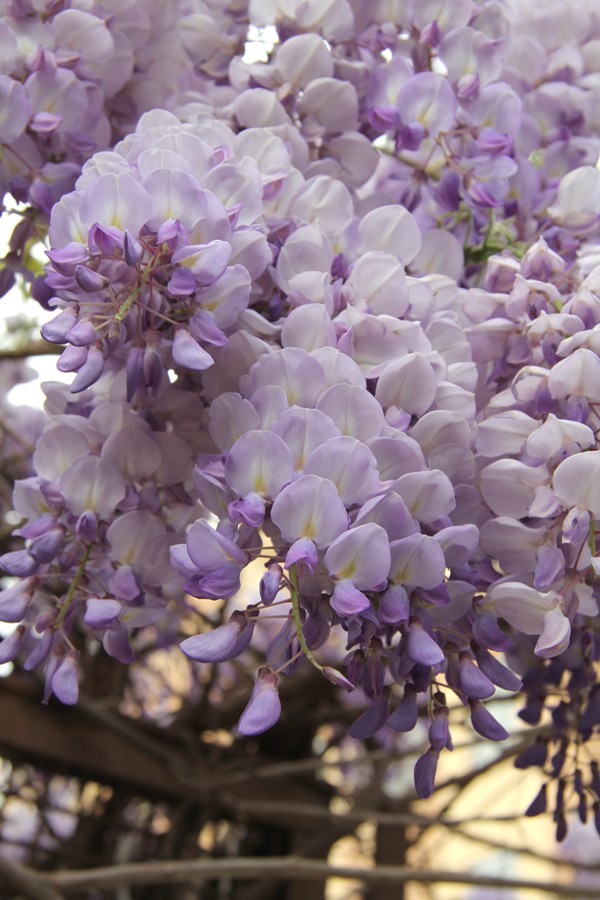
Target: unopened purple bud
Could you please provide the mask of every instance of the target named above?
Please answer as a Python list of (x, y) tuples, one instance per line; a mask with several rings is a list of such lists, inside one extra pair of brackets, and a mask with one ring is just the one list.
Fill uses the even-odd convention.
[(408, 620), (410, 612), (410, 601), (406, 589), (400, 585), (392, 584), (387, 589), (381, 596), (378, 609), (378, 618), (382, 623), (391, 624), (396, 624)]
[(389, 700), (387, 696), (383, 696), (376, 699), (355, 721), (352, 725), (349, 731), (349, 736), (357, 740), (364, 740), (374, 735), (384, 727), (387, 721), (389, 714)]
[(77, 662), (79, 655), (76, 651), (69, 651), (54, 673), (51, 680), (51, 685), (52, 691), (61, 702), (67, 705), (72, 705), (77, 702), (79, 693), (77, 669)]
[(178, 329), (175, 334), (172, 351), (173, 359), (177, 365), (196, 371), (203, 371), (210, 367), (214, 364), (214, 360), (194, 339), (185, 329)]
[(96, 540), (97, 536), (98, 526), (96, 515), (91, 511), (86, 511), (79, 516), (75, 527), (76, 535), (80, 540), (88, 542)]
[(512, 152), (513, 146), (513, 140), (510, 136), (497, 131), (489, 126), (482, 128), (476, 141), (477, 145), (482, 151), (491, 155), (501, 154), (508, 155)]
[(458, 81), (456, 87), (456, 95), (459, 100), (464, 101), (472, 100), (479, 94), (480, 82), (479, 75), (476, 73), (470, 73), (462, 76)]
[(415, 765), (414, 776), (415, 788), (418, 795), (421, 799), (426, 799), (433, 794), (435, 787), (435, 779), (439, 757), (439, 751), (433, 748), (429, 748), (417, 761)]
[(87, 625), (94, 630), (106, 628), (118, 617), (122, 610), (122, 606), (118, 601), (110, 599), (94, 599), (87, 600), (86, 605), (86, 611), (84, 616), (84, 620)]
[(510, 640), (505, 632), (500, 628), (496, 616), (488, 612), (481, 612), (476, 615), (473, 627), (475, 637), (478, 643), (489, 649), (497, 651), (505, 651), (510, 650), (512, 646)]
[(88, 253), (87, 249), (82, 243), (72, 242), (60, 249), (52, 249), (45, 252), (52, 264), (52, 268), (57, 272), (61, 274), (69, 277), (73, 276), (78, 266), (88, 261)]
[(412, 660), (425, 666), (434, 666), (440, 664), (444, 659), (444, 655), (442, 650), (434, 638), (430, 636), (417, 619), (413, 619), (409, 627), (407, 645), (407, 653)]
[(98, 381), (102, 374), (104, 369), (104, 357), (101, 351), (95, 347), (91, 347), (88, 351), (86, 360), (79, 370), (75, 378), (70, 387), (71, 393), (79, 393)]
[(29, 126), (31, 130), (45, 137), (49, 137), (61, 123), (63, 117), (46, 111), (40, 111), (33, 116)]
[(259, 528), (263, 524), (266, 507), (265, 501), (257, 492), (250, 492), (247, 496), (242, 499), (234, 501), (228, 505), (228, 513), (229, 517), (234, 524), (242, 523), (251, 527)]
[(43, 634), (49, 629), (54, 627), (58, 613), (56, 608), (52, 610), (48, 610), (40, 614), (35, 621), (35, 631), (39, 634)]
[(501, 663), (490, 653), (485, 649), (477, 647), (475, 650), (475, 654), (479, 668), (495, 685), (505, 690), (512, 691), (516, 691), (520, 689), (521, 685), (521, 680), (509, 669)]
[(77, 320), (75, 315), (71, 309), (65, 309), (60, 314), (50, 321), (44, 324), (41, 328), (41, 333), (45, 340), (51, 343), (63, 343), (67, 340), (67, 335), (76, 324)]
[(195, 293), (197, 289), (197, 285), (192, 272), (188, 267), (178, 267), (173, 273), (168, 283), (167, 287), (170, 294), (175, 297), (182, 296), (187, 296)]
[(447, 707), (443, 706), (437, 710), (430, 724), (428, 735), (432, 748), (438, 751), (446, 747), (451, 750), (452, 745), (449, 728), (449, 711)]
[(181, 643), (181, 648), (188, 657), (200, 662), (221, 662), (238, 656), (247, 648), (251, 640), (256, 619), (247, 617), (244, 613), (235, 611), (226, 623), (210, 631), (188, 638)]
[(459, 658), (458, 675), (458, 681), (460, 689), (469, 697), (473, 699), (484, 699), (493, 695), (495, 691), (494, 685), (486, 675), (477, 667), (469, 653), (461, 653)]
[(547, 806), (547, 786), (545, 783), (540, 789), (538, 793), (525, 812), (525, 816), (530, 817), (534, 817), (546, 812)]
[[(46, 665), (44, 676), (44, 684), (43, 703), (47, 704), (52, 693), (52, 680), (58, 669), (63, 659), (64, 650), (60, 647), (56, 647), (50, 656)], [(50, 634), (50, 632), (46, 632), (45, 636)]]
[(333, 684), (337, 686), (343, 687), (349, 692), (353, 691), (355, 686), (341, 673), (336, 669), (326, 665), (322, 670), (324, 677)]
[(93, 324), (88, 318), (77, 322), (66, 336), (67, 341), (71, 344), (78, 347), (87, 347), (95, 340), (95, 330)]
[(203, 576), (196, 576), (187, 581), (183, 586), (185, 591), (198, 598), (217, 599), (227, 599), (233, 596), (240, 588), (240, 568), (234, 564), (227, 564)]
[(189, 322), (189, 329), (191, 334), (196, 340), (201, 341), (217, 346), (223, 346), (228, 343), (228, 338), (222, 330), (217, 325), (213, 315), (207, 310), (199, 310), (194, 313)]
[(413, 730), (416, 724), (418, 715), (417, 692), (412, 684), (407, 683), (404, 689), (404, 696), (388, 720), (388, 724), (395, 730), (399, 732), (409, 732)]
[(282, 568), (278, 563), (270, 564), (260, 580), (259, 590), (261, 599), (264, 605), (270, 605), (275, 599), (280, 589), (283, 573)]
[(159, 228), (157, 234), (157, 244), (166, 244), (172, 250), (175, 246), (180, 236), (185, 244), (189, 243), (187, 237), (179, 219), (167, 219)]
[(89, 230), (88, 235), (88, 242), (90, 249), (98, 251), (105, 256), (113, 256), (117, 250), (122, 249), (123, 243), (123, 239), (116, 229), (105, 229), (99, 223), (95, 223)]
[(292, 544), (286, 556), (285, 563), (285, 567), (289, 570), (292, 565), (297, 565), (299, 573), (306, 569), (313, 574), (318, 563), (318, 552), (314, 543), (308, 538), (300, 538)]
[(3, 639), (0, 645), (0, 664), (2, 664), (13, 661), (19, 653), (24, 635), (26, 630), (24, 626), (20, 625), (11, 635)]
[(370, 608), (370, 602), (367, 596), (356, 588), (350, 580), (345, 579), (336, 583), (335, 587), (330, 599), (331, 608), (341, 617), (353, 616), (359, 614)]
[(396, 140), (396, 151), (406, 150), (413, 151), (418, 150), (426, 134), (425, 130), (422, 124), (418, 122), (412, 122), (401, 126), (398, 132)]
[(57, 555), (62, 545), (65, 533), (64, 528), (61, 526), (52, 529), (40, 536), (35, 538), (29, 546), (28, 551), (39, 564), (51, 562)]
[(84, 364), (87, 358), (87, 349), (83, 347), (68, 346), (62, 353), (57, 362), (57, 369), (64, 373), (76, 371), (80, 369)]
[(21, 581), (0, 592), (0, 621), (11, 623), (18, 622), (23, 619), (32, 595), (36, 579), (30, 578)]
[(49, 655), (55, 638), (55, 634), (53, 630), (46, 630), (40, 639), (36, 641), (32, 649), (23, 663), (23, 668), (27, 671), (31, 671), (44, 662)]
[(75, 278), (79, 286), (84, 292), (92, 293), (104, 289), (108, 284), (108, 279), (84, 265), (78, 265), (75, 270)]
[(141, 258), (142, 254), (142, 246), (133, 236), (128, 230), (125, 230), (123, 245), (123, 257), (128, 266), (135, 267)]
[(433, 48), (439, 45), (441, 38), (441, 32), (437, 20), (434, 20), (423, 28), (420, 35), (421, 40)]
[(471, 716), (471, 720), (475, 731), (484, 737), (490, 740), (499, 741), (507, 739), (510, 736), (506, 730), (491, 714), (479, 700), (470, 700)]
[(17, 577), (26, 577), (35, 573), (39, 566), (38, 561), (25, 550), (11, 551), (0, 556), (0, 567), (9, 575)]
[(400, 122), (400, 118), (398, 110), (394, 107), (372, 107), (368, 113), (369, 121), (373, 128), (381, 132), (389, 131), (396, 128)]
[(130, 566), (126, 565), (119, 568), (110, 578), (108, 582), (108, 586), (110, 590), (118, 600), (129, 603), (139, 597), (140, 593), (140, 588), (137, 582), (133, 571)]
[(248, 703), (238, 723), (238, 729), (241, 734), (248, 736), (252, 736), (260, 734), (272, 727), (279, 720), (281, 713), (281, 705), (277, 688), (278, 680), (277, 675), (268, 668), (263, 667), (258, 670), (257, 679)]
[(110, 627), (105, 630), (102, 639), (102, 644), (107, 654), (114, 658), (126, 666), (135, 661), (135, 654), (129, 640), (129, 636), (127, 630), (119, 623), (115, 620)]
[(484, 208), (493, 208), (500, 205), (500, 203), (486, 183), (477, 181), (473, 181), (468, 188), (468, 194), (473, 203)]

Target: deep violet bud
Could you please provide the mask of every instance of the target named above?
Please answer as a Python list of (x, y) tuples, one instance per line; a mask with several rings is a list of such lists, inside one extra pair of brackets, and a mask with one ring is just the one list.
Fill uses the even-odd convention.
[(79, 539), (88, 542), (96, 540), (98, 527), (98, 524), (96, 516), (92, 511), (86, 511), (79, 516), (75, 528), (76, 535)]
[(460, 653), (458, 669), (458, 680), (460, 688), (469, 697), (475, 699), (484, 699), (493, 695), (495, 691), (494, 685), (490, 680), (477, 666), (469, 653)]
[(534, 817), (546, 812), (547, 806), (547, 786), (545, 783), (540, 789), (538, 793), (525, 812), (525, 816), (530, 817)]
[(50, 321), (41, 326), (41, 333), (45, 340), (51, 343), (63, 343), (67, 340), (67, 335), (75, 325), (77, 321), (76, 317), (71, 309), (65, 309)]
[(79, 693), (77, 669), (77, 662), (79, 655), (76, 651), (69, 651), (55, 671), (51, 680), (51, 690), (60, 701), (67, 705), (72, 705), (77, 702)]
[(125, 230), (123, 245), (123, 256), (128, 266), (134, 267), (140, 260), (142, 253), (142, 248), (139, 243), (128, 230)]
[(47, 563), (53, 560), (56, 556), (63, 542), (65, 531), (63, 527), (59, 526), (50, 530), (34, 539), (29, 546), (28, 551), (35, 560), (39, 563)]
[(119, 615), (122, 611), (122, 606), (117, 600), (109, 599), (94, 599), (87, 600), (84, 620), (87, 625), (94, 630), (108, 627)]
[(412, 731), (416, 724), (418, 715), (417, 692), (412, 684), (407, 683), (404, 689), (404, 696), (388, 720), (388, 724), (395, 730), (399, 732), (408, 732)]
[(235, 611), (226, 623), (208, 632), (196, 635), (185, 640), (180, 644), (181, 648), (187, 656), (197, 661), (208, 663), (222, 662), (240, 655), (248, 646), (251, 640), (256, 619), (250, 618), (241, 612)]
[(471, 716), (472, 725), (477, 733), (490, 740), (499, 741), (507, 739), (509, 735), (505, 728), (497, 721), (479, 700), (470, 700)]
[(185, 368), (197, 371), (202, 371), (214, 365), (214, 360), (196, 341), (186, 330), (178, 329), (175, 334), (172, 352), (175, 363)]
[(104, 289), (109, 284), (108, 279), (84, 265), (78, 265), (75, 270), (75, 278), (80, 288), (85, 292), (92, 293)]
[(280, 589), (283, 575), (283, 569), (279, 564), (275, 563), (268, 566), (260, 581), (259, 590), (262, 603), (269, 606), (275, 599)]
[(313, 574), (319, 561), (319, 553), (310, 538), (298, 538), (289, 549), (285, 558), (285, 567), (288, 569), (295, 565), (298, 566), (298, 571), (301, 572), (306, 569)]
[(404, 150), (413, 151), (418, 150), (426, 134), (423, 126), (418, 122), (413, 122), (401, 126), (397, 134), (395, 147), (397, 152)]
[(251, 736), (260, 734), (272, 727), (279, 719), (281, 712), (281, 703), (277, 691), (278, 676), (267, 667), (263, 667), (258, 670), (257, 679), (248, 703), (238, 723), (238, 730), (242, 735)]
[[(121, 249), (122, 245), (122, 238), (118, 235), (96, 223), (89, 229), (88, 236), (88, 243), (91, 250), (95, 249), (106, 256), (112, 256), (116, 250)], [(53, 264), (55, 265), (54, 257), (51, 257)]]
[(521, 680), (509, 669), (501, 663), (490, 653), (485, 649), (477, 647), (474, 652), (480, 669), (495, 685), (505, 690), (512, 691), (516, 691), (520, 689), (521, 685)]
[(418, 620), (413, 619), (410, 624), (408, 633), (407, 650), (408, 655), (414, 662), (419, 663), (425, 666), (433, 666), (441, 663), (444, 659), (444, 655), (442, 650), (435, 640), (426, 631)]
[(421, 799), (426, 799), (433, 794), (435, 787), (435, 778), (439, 757), (439, 751), (430, 747), (417, 761), (415, 765), (414, 776), (415, 788), (418, 795)]
[(449, 711), (447, 706), (441, 706), (436, 711), (430, 725), (428, 735), (430, 743), (433, 749), (438, 750), (445, 748), (452, 749), (452, 743), (449, 728)]
[(90, 320), (86, 319), (77, 322), (65, 337), (67, 341), (77, 347), (88, 347), (94, 340), (96, 335), (94, 326)]
[(20, 651), (22, 640), (26, 630), (24, 626), (20, 625), (11, 635), (3, 639), (0, 645), (0, 665), (14, 660)]
[(11, 551), (0, 556), (0, 566), (7, 574), (17, 577), (27, 577), (37, 571), (39, 564), (26, 550), (21, 550), (17, 551)]
[(422, 29), (420, 36), (421, 41), (428, 44), (431, 47), (437, 47), (441, 39), (441, 31), (437, 20), (433, 20)]
[(383, 696), (376, 699), (359, 717), (352, 725), (349, 732), (350, 737), (359, 740), (363, 740), (377, 733), (386, 723), (389, 713), (389, 700), (387, 696)]
[(326, 666), (321, 670), (324, 677), (333, 684), (337, 686), (343, 687), (349, 692), (354, 690), (355, 686), (344, 675), (334, 668), (330, 666)]
[(250, 492), (247, 496), (242, 499), (234, 501), (228, 505), (228, 513), (231, 520), (234, 524), (242, 523), (251, 527), (259, 527), (263, 524), (266, 506), (264, 499), (257, 492)]
[(101, 377), (104, 367), (104, 357), (101, 351), (95, 347), (91, 347), (88, 352), (86, 361), (81, 367), (70, 388), (71, 393), (77, 393), (82, 391), (94, 384)]

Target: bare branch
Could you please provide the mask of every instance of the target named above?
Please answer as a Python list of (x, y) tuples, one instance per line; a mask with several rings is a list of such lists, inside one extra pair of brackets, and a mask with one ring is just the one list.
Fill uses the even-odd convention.
[(549, 883), (526, 879), (508, 879), (442, 870), (415, 870), (398, 866), (380, 866), (371, 870), (348, 866), (330, 866), (325, 862), (289, 856), (272, 858), (231, 858), (216, 860), (196, 860), (155, 862), (120, 865), (86, 870), (60, 872), (47, 876), (47, 881), (68, 893), (73, 891), (112, 889), (124, 885), (173, 884), (223, 878), (232, 880), (255, 879), (278, 879), (322, 882), (329, 878), (358, 879), (371, 885), (400, 884), (411, 882), (426, 884), (456, 884), (508, 889), (536, 890), (559, 897), (572, 898), (575, 892), (579, 898), (600, 898), (600, 888), (553, 882)]
[(31, 341), (25, 344), (20, 344), (15, 347), (2, 349), (0, 352), (0, 359), (25, 359), (32, 356), (49, 355), (60, 355), (65, 348), (61, 345), (49, 343), (43, 340)]
[(63, 900), (63, 895), (59, 892), (44, 879), (8, 857), (0, 855), (0, 881), (3, 887), (14, 891), (27, 900)]

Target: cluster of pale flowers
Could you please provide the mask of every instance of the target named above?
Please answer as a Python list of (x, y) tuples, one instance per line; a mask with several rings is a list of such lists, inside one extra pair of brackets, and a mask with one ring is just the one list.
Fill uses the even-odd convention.
[[(415, 768), (418, 793), (431, 794), (440, 750), (451, 747), (448, 691), (468, 709), (474, 730), (493, 741), (508, 735), (482, 703), (500, 689), (526, 691), (529, 712), (547, 701), (549, 680), (572, 676), (571, 705), (590, 733), (600, 724), (600, 703), (590, 675), (600, 654), (596, 623), (600, 559), (595, 536), (600, 513), (600, 330), (599, 171), (591, 165), (599, 145), (593, 102), (600, 88), (590, 48), (594, 33), (577, 14), (565, 24), (579, 40), (561, 53), (549, 33), (535, 35), (525, 12), (489, 2), (358, 3), (251, 3), (245, 8), (187, 3), (162, 31), (152, 19), (153, 4), (106, 5), (10, 3), (0, 23), (2, 40), (15, 50), (0, 81), (10, 115), (0, 120), (5, 186), (49, 216), (47, 271), (31, 292), (57, 314), (42, 328), (45, 339), (62, 347), (58, 369), (76, 374), (69, 390), (49, 384), (45, 420), (31, 423), (32, 469), (14, 484), (15, 546), (0, 559), (11, 582), (0, 595), (0, 619), (18, 626), (0, 645), (0, 658), (45, 671), (45, 694), (73, 704), (78, 696), (78, 660), (92, 637), (122, 664), (134, 662), (137, 635), (149, 629), (174, 643), (194, 598), (224, 602), (225, 622), (182, 641), (190, 659), (216, 665), (254, 651), (264, 656), (238, 731), (258, 735), (279, 721), (279, 682), (310, 663), (339, 688), (362, 693), (364, 702), (349, 735), (362, 740), (390, 729), (409, 733), (427, 706), (427, 742)], [(279, 41), (264, 63), (247, 62), (240, 54), (248, 24), (278, 28)], [(170, 71), (172, 34), (186, 26), (186, 52)], [(555, 715), (556, 741), (563, 741), (574, 716)], [(170, 73), (149, 112), (151, 87), (165, 69)], [(524, 46), (534, 55), (536, 76), (522, 71)], [(14, 240), (15, 255), (31, 240), (26, 227)], [(48, 175), (56, 165), (68, 168), (68, 184)], [(48, 102), (50, 81), (70, 86)], [(10, 175), (11, 161), (24, 158), (29, 165)], [(263, 566), (249, 593), (246, 576)], [(141, 5), (152, 26), (134, 20)], [(116, 46), (119, 66), (105, 67)]]

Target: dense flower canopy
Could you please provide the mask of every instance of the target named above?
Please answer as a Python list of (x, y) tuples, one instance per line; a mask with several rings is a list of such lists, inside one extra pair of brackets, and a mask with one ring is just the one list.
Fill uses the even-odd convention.
[[(45, 414), (26, 423), (35, 452), (15, 470), (13, 547), (0, 560), (8, 579), (0, 597), (0, 619), (17, 627), (0, 645), (0, 659), (44, 672), (46, 698), (77, 702), (80, 659), (94, 639), (120, 663), (134, 665), (140, 640), (176, 645), (201, 665), (239, 659), (255, 672), (255, 686), (237, 727), (242, 735), (260, 734), (284, 715), (277, 685), (310, 663), (341, 690), (361, 696), (350, 736), (401, 741), (425, 717), (428, 737), (414, 771), (418, 794), (432, 793), (439, 753), (452, 747), (448, 705), (464, 705), (476, 733), (495, 741), (508, 735), (484, 705), (497, 689), (524, 693), (524, 720), (535, 724), (548, 709), (555, 725), (541, 762), (554, 747), (550, 775), (562, 775), (575, 721), (584, 742), (600, 724), (597, 524), (600, 519), (600, 169), (600, 74), (597, 51), (600, 20), (596, 3), (554, 4), (552, 16), (525, 2), (458, 0), (207, 3), (9, 0), (0, 5), (1, 193), (24, 204), (1, 278), (5, 293), (18, 275), (52, 317), (41, 329), (45, 340), (59, 346), (58, 370), (75, 374), (71, 385), (48, 384)], [(195, 609), (194, 600), (213, 600), (226, 615), (220, 624), (184, 639), (180, 621)], [(43, 276), (30, 270), (30, 250), (46, 234), (48, 260)], [(578, 788), (581, 815), (600, 800), (593, 782)], [(269, 26), (260, 62), (247, 53), (248, 41)], [(568, 693), (556, 705), (552, 690), (560, 684)]]

